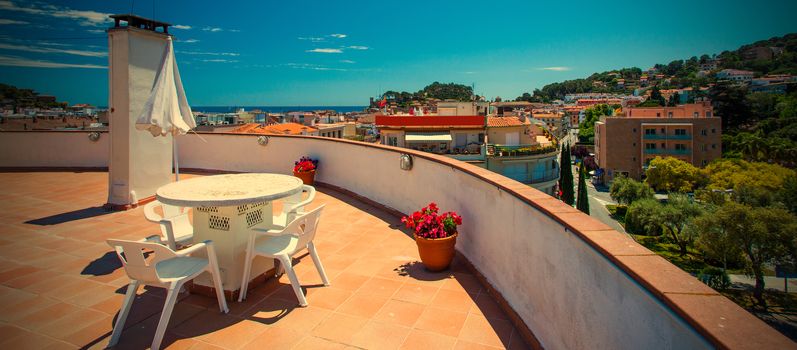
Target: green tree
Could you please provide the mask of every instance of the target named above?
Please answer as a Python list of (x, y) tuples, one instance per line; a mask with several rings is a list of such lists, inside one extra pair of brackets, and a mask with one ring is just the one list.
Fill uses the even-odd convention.
[(653, 190), (646, 184), (624, 176), (613, 179), (610, 189), (610, 196), (619, 203), (622, 204), (628, 205), (638, 200), (650, 198), (653, 198)]
[(588, 197), (586, 179), (586, 172), (585, 163), (580, 161), (579, 172), (578, 195), (577, 205), (577, 209), (589, 215), (590, 213)]
[(687, 247), (692, 244), (695, 237), (694, 231), (686, 229), (691, 220), (702, 212), (701, 207), (697, 204), (691, 201), (686, 195), (678, 193), (670, 193), (667, 204), (663, 206), (659, 216), (660, 223), (668, 234), (670, 238), (679, 248), (681, 257), (687, 254)]
[(741, 253), (745, 260), (747, 271), (755, 278), (754, 296), (761, 306), (766, 306), (763, 294), (765, 286), (764, 275), (764, 266), (780, 262), (790, 257), (793, 252), (793, 243), (797, 237), (797, 218), (784, 209), (777, 207), (763, 207), (755, 208), (729, 200), (713, 214), (718, 219), (710, 223), (704, 228), (709, 232), (723, 230), (728, 239)]
[(658, 87), (659, 86), (654, 86), (651, 91), (651, 95), (650, 96), (649, 101), (655, 101), (660, 106), (664, 106), (665, 104), (665, 100)]
[(629, 205), (625, 218), (625, 229), (630, 233), (638, 235), (657, 236), (662, 234), (662, 230), (658, 220), (663, 205), (655, 199), (650, 198), (636, 201)]
[(570, 146), (569, 143), (565, 145), (562, 145), (560, 156), (560, 177), (559, 184), (562, 194), (562, 201), (572, 206), (575, 202), (574, 193), (574, 189), (572, 169), (570, 153)]
[(657, 191), (691, 192), (696, 186), (700, 184), (703, 180), (700, 170), (689, 163), (672, 157), (657, 157), (650, 162), (646, 174), (646, 178), (645, 182)]
[(728, 218), (729, 211), (723, 211), (714, 209), (706, 212), (697, 217), (690, 223), (689, 228), (697, 237), (696, 246), (710, 259), (722, 262), (723, 271), (727, 270), (728, 261), (737, 261), (741, 259), (741, 251), (732, 239), (727, 228), (722, 223), (732, 222), (732, 218)]

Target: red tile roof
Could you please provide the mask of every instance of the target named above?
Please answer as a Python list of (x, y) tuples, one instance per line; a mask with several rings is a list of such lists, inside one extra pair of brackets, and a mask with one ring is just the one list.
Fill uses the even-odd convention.
[(257, 123), (248, 123), (231, 131), (233, 133), (265, 134), (276, 134), (299, 135), (303, 133), (312, 133), (318, 130), (316, 128), (296, 123), (289, 123), (275, 124), (263, 126)]
[(510, 116), (505, 117), (488, 117), (487, 127), (505, 127), (518, 126), (522, 126), (525, 124), (518, 117)]

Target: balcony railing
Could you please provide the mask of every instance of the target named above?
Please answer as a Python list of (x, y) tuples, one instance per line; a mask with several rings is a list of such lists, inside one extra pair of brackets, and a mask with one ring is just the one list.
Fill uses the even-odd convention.
[(692, 139), (692, 135), (674, 135), (648, 134), (644, 134), (642, 139), (649, 140), (690, 140)]
[(649, 154), (666, 154), (683, 155), (687, 155), (691, 153), (691, 149), (644, 149), (644, 153)]
[(558, 152), (557, 146), (550, 145), (552, 146), (529, 145), (530, 144), (513, 145), (487, 144), (487, 156), (505, 157), (524, 156), (543, 154), (554, 152)]

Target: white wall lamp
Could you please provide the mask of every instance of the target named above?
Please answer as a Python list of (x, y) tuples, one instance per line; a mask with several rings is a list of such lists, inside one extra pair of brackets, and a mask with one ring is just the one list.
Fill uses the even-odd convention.
[(257, 143), (262, 146), (266, 146), (267, 145), (269, 141), (269, 137), (267, 136), (259, 136), (257, 139)]
[(93, 142), (97, 142), (100, 138), (100, 133), (98, 132), (90, 132), (88, 135), (88, 139)]
[(407, 171), (411, 170), (413, 165), (413, 159), (411, 155), (407, 154), (401, 154), (400, 159), (400, 168)]

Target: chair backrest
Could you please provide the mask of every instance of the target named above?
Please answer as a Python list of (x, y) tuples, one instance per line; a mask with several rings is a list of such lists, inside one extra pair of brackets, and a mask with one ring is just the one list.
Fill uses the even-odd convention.
[(294, 234), (299, 236), (299, 240), (297, 245), (297, 249), (302, 249), (310, 242), (313, 240), (316, 233), (321, 213), (325, 205), (322, 205), (317, 208), (309, 212), (300, 215), (289, 224), (286, 227), (282, 232), (289, 234)]
[[(169, 232), (167, 232), (167, 228), (161, 223), (162, 220), (175, 218), (187, 212), (181, 207), (164, 204), (156, 200), (155, 200), (145, 205), (144, 210), (145, 217), (152, 222), (160, 223), (161, 232), (163, 237), (169, 239)], [(181, 231), (187, 230), (183, 220), (188, 224), (187, 228), (191, 228), (190, 222), (186, 215), (186, 220), (180, 219), (176, 220), (174, 227), (179, 232), (175, 232), (178, 236), (185, 234)], [(162, 215), (156, 211), (157, 208), (161, 208)]]
[[(283, 200), (282, 213), (286, 214), (286, 222), (290, 222), (296, 217), (298, 212), (302, 212), (305, 206), (314, 200), (316, 193), (314, 186), (304, 185), (302, 187), (302, 191), (298, 193), (288, 197)], [(308, 193), (308, 197), (304, 200), (302, 199), (304, 191)]]
[[(129, 278), (140, 281), (144, 283), (161, 283), (154, 267), (158, 262), (176, 257), (176, 253), (167, 247), (157, 243), (142, 241), (136, 241), (113, 239), (108, 239), (107, 242), (116, 252)], [(144, 253), (146, 251), (152, 251), (152, 255), (148, 262)]]

